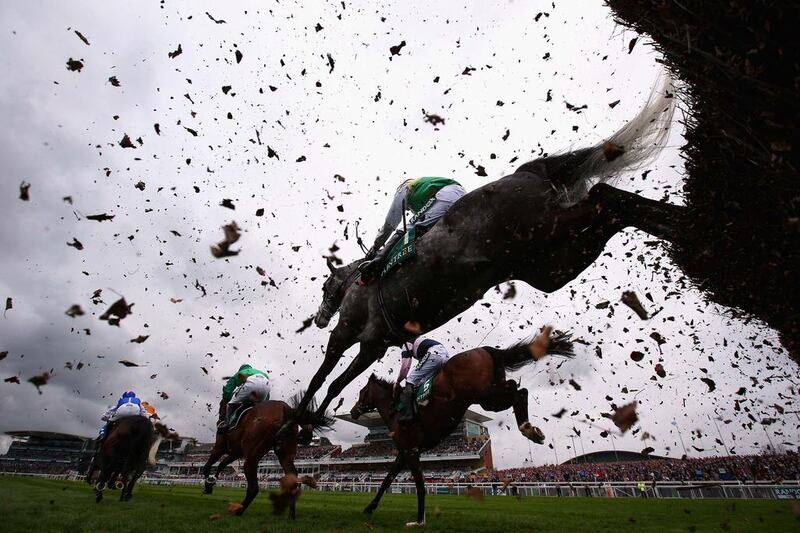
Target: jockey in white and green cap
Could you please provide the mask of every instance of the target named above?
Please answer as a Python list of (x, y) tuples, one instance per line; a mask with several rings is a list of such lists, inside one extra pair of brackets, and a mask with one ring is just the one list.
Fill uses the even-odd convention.
[(243, 364), (234, 375), (229, 378), (223, 387), (222, 394), (222, 399), (220, 403), (218, 427), (220, 432), (226, 431), (240, 409), (246, 406), (268, 400), (270, 396), (270, 386), (268, 374), (247, 364)]
[(427, 176), (414, 179), (405, 180), (397, 189), (384, 223), (367, 256), (367, 261), (359, 267), (363, 279), (368, 279), (376, 275), (389, 252), (405, 232), (405, 228), (395, 230), (403, 219), (404, 209), (409, 209), (415, 214), (410, 222), (420, 230), (425, 231), (434, 225), (452, 206), (460, 198), (467, 192), (457, 181), (448, 178)]

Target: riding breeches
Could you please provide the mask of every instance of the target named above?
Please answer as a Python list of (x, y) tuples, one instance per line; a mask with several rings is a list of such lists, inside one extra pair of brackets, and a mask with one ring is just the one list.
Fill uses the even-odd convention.
[(110, 421), (115, 421), (124, 418), (132, 416), (137, 416), (142, 414), (142, 409), (138, 405), (131, 403), (125, 403), (117, 407), (113, 415), (111, 416)]
[(416, 367), (411, 370), (406, 378), (406, 383), (410, 384), (416, 387), (422, 384), (428, 379), (436, 374), (445, 365), (448, 360), (448, 353), (445, 347), (441, 345), (436, 345), (429, 348), (425, 356), (419, 362)]
[(422, 213), (417, 216), (414, 222), (416, 226), (428, 228), (433, 225), (444, 216), (456, 201), (466, 194), (465, 189), (460, 185), (456, 184), (452, 184), (444, 187), (436, 193), (434, 202)]
[(256, 374), (248, 377), (246, 381), (235, 390), (230, 401), (232, 403), (242, 403), (250, 400), (251, 393), (257, 397), (257, 402), (267, 401), (270, 396), (270, 387), (268, 377)]

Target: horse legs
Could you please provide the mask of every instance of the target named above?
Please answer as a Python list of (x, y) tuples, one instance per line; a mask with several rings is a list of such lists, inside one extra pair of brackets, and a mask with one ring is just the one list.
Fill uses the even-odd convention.
[[(604, 249), (607, 242), (617, 233), (626, 227), (631, 226), (668, 241), (673, 240), (678, 232), (685, 208), (663, 202), (653, 201), (602, 183), (591, 189), (588, 197), (568, 208), (554, 211), (550, 219), (531, 229), (532, 241), (532, 253), (526, 261), (532, 264), (521, 264), (518, 276), (537, 289), (547, 292), (554, 292), (574, 279), (594, 262)], [(537, 234), (545, 238), (544, 243), (537, 238)]]
[(518, 389), (515, 381), (511, 380), (507, 380), (504, 384), (493, 387), (485, 396), (480, 403), (481, 407), (492, 412), (501, 412), (513, 406), (514, 414), (520, 431), (526, 438), (538, 444), (544, 443), (545, 438), (543, 432), (537, 427), (532, 425), (528, 418), (528, 392), (526, 388)]
[(203, 494), (212, 494), (214, 485), (216, 482), (216, 478), (210, 475), (212, 466), (225, 454), (225, 447), (215, 444), (207, 461), (202, 469), (204, 480), (204, 485)]
[(360, 350), (358, 354), (340, 376), (333, 381), (329, 387), (325, 398), (318, 408), (317, 413), (323, 413), (328, 406), (342, 391), (342, 390), (375, 362), (385, 354), (387, 347), (384, 343), (378, 343), (362, 341), (360, 346)]
[[(341, 325), (337, 325), (331, 334), (328, 341), (324, 358), (322, 364), (311, 380), (307, 389), (297, 408), (297, 412), (304, 412), (313, 399), (316, 392), (320, 389), (343, 355), (345, 351), (351, 347), (354, 343), (354, 338), (350, 330)], [(280, 429), (279, 434), (283, 434), (288, 430), (291, 425), (291, 421), (287, 421), (287, 423)]]
[(228, 454), (217, 466), (217, 468), (214, 476), (214, 480), (222, 474), (223, 470), (233, 462), (239, 458), (236, 454)]
[(111, 474), (110, 469), (101, 467), (99, 476), (94, 486), (95, 497), (97, 503), (101, 502), (103, 498), (103, 491), (109, 479)]
[[(291, 474), (297, 476), (297, 470), (293, 460), (296, 453), (296, 445), (294, 446), (290, 446), (286, 449), (282, 447), (276, 447), (275, 451), (283, 470), (286, 475)], [(296, 518), (296, 498), (293, 498), (289, 507), (289, 518), (293, 520)]]
[(245, 459), (243, 469), (247, 484), (246, 496), (242, 502), (240, 507), (235, 513), (241, 516), (257, 495), (259, 491), (257, 472), (259, 458), (249, 454)]
[(391, 466), (376, 495), (366, 508), (363, 510), (364, 514), (372, 514), (377, 507), (384, 493), (389, 487), (397, 475), (403, 468), (405, 464), (402, 455), (398, 455)]
[(425, 522), (425, 484), (419, 457), (418, 454), (409, 453), (406, 457), (406, 460), (409, 466), (415, 481), (418, 505), (417, 516), (417, 521), (405, 524), (407, 527), (424, 526)]
[(537, 444), (543, 444), (545, 440), (544, 433), (537, 427), (532, 425), (528, 418), (528, 390), (524, 388), (515, 391), (513, 401), (513, 408), (518, 427), (521, 433), (528, 439)]
[(131, 472), (120, 497), (120, 501), (128, 501), (132, 499), (132, 493), (134, 486), (143, 473), (145, 469), (144, 464)]
[(609, 210), (613, 216), (618, 217), (624, 227), (631, 226), (651, 234), (656, 237), (672, 242), (677, 236), (686, 208), (661, 201), (652, 200), (614, 187), (604, 183), (599, 183), (590, 190), (589, 200)]

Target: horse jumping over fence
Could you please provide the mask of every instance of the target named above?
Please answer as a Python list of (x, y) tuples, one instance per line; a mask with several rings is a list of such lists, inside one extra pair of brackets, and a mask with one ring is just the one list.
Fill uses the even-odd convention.
[(608, 185), (622, 171), (640, 166), (664, 148), (675, 108), (671, 78), (666, 75), (654, 88), (647, 104), (636, 117), (604, 142), (588, 148), (541, 158), (524, 164), (512, 174), (476, 189), (459, 199), (441, 220), (416, 241), (416, 258), (398, 267), (391, 275), (369, 285), (355, 284), (361, 259), (338, 268), (328, 259), (330, 274), (323, 286), (323, 300), (315, 317), (315, 325), (325, 328), (337, 310), (341, 316), (330, 335), (322, 364), (311, 381), (297, 411), (304, 411), (348, 348), (360, 342), (360, 351), (339, 377), (332, 381), (319, 408), (324, 410), (348, 384), (385, 354), (386, 350), (405, 341), (401, 325), (409, 321), (419, 322), (423, 333), (440, 326), (470, 307), (492, 287), (512, 279), (522, 280), (539, 290), (550, 293), (558, 290), (591, 265), (602, 252), (609, 239), (630, 225), (669, 242), (681, 229), (685, 208), (649, 199)]

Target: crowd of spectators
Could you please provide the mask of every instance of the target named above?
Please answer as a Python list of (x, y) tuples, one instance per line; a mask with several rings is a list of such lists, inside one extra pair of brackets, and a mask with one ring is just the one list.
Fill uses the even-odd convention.
[[(396, 455), (396, 449), (392, 441), (386, 440), (381, 441), (372, 441), (362, 445), (356, 445), (333, 456), (343, 459), (347, 459), (371, 457), (392, 457)], [(467, 439), (451, 437), (446, 440), (434, 449), (425, 452), (425, 455), (448, 455), (476, 453), (484, 446), (486, 441), (480, 440), (467, 441)]]
[(518, 468), (496, 471), (489, 476), (495, 481), (508, 479), (518, 482), (583, 482), (628, 481), (742, 481), (771, 481), (787, 479), (800, 479), (800, 454), (786, 454), (784, 455), (756, 455), (679, 459), (660, 459), (636, 461), (568, 464)]
[(313, 460), (322, 458), (334, 454), (338, 454), (341, 450), (341, 445), (321, 445), (319, 446), (302, 446), (298, 447), (295, 460)]

